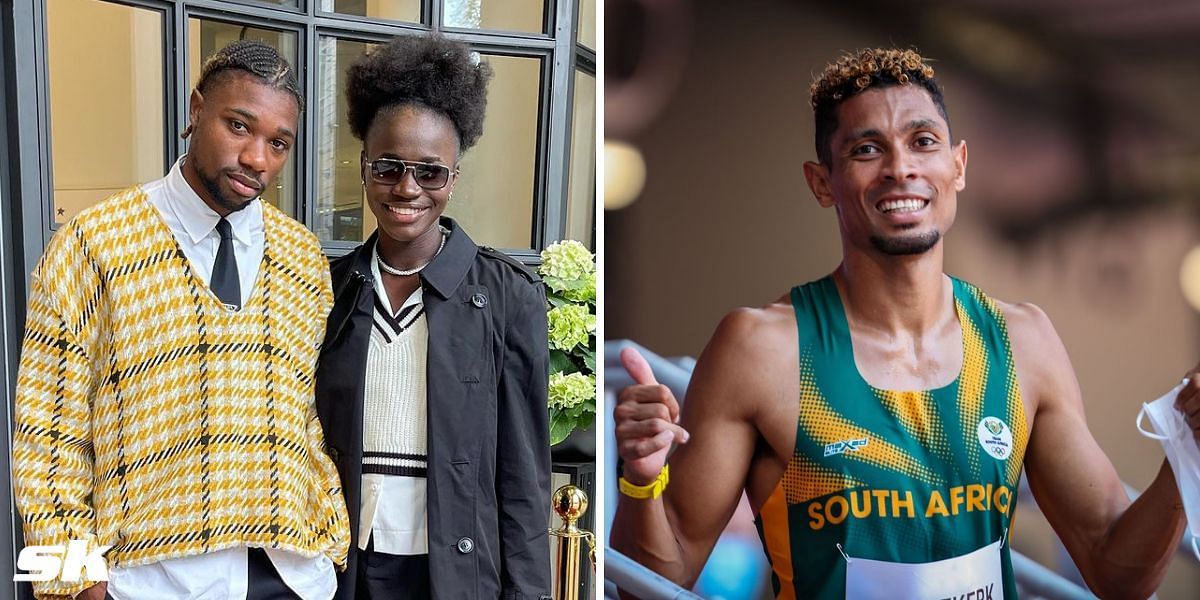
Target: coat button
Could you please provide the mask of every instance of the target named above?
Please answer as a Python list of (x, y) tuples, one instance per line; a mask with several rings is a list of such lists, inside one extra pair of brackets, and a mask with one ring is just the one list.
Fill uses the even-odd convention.
[(464, 537), (457, 541), (457, 550), (462, 554), (468, 554), (472, 552), (474, 548), (474, 543), (472, 539), (468, 537)]
[(484, 294), (480, 293), (474, 293), (471, 298), (471, 302), (478, 308), (484, 308), (487, 304), (487, 298)]

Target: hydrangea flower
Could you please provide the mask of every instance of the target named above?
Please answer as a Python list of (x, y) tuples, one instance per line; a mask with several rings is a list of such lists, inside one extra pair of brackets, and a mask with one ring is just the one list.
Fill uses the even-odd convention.
[(596, 383), (595, 376), (578, 373), (565, 374), (561, 373), (553, 373), (549, 379), (549, 390), (548, 397), (551, 408), (568, 409), (574, 407), (584, 402), (595, 399), (596, 395)]
[(594, 271), (584, 275), (579, 281), (583, 285), (577, 289), (572, 289), (564, 290), (560, 292), (563, 298), (573, 302), (588, 303), (594, 303), (596, 299), (596, 274)]
[(594, 280), (595, 264), (593, 256), (582, 243), (572, 240), (566, 240), (550, 245), (541, 254), (542, 263), (538, 270), (547, 284), (553, 291), (561, 293), (578, 290), (586, 287), (587, 276), (591, 274), (592, 297), (594, 297)]
[(577, 345), (587, 346), (589, 334), (596, 329), (596, 319), (595, 315), (590, 314), (586, 306), (570, 304), (555, 308), (549, 311), (547, 315), (549, 330), (549, 339), (552, 347), (564, 351), (569, 351)]

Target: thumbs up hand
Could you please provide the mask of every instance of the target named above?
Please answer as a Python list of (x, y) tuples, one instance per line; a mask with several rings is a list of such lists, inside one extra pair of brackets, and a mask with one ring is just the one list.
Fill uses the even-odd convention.
[(649, 365), (641, 354), (632, 348), (626, 348), (620, 353), (621, 363), (636, 383), (620, 391), (614, 411), (616, 430), (617, 451), (624, 462), (624, 478), (635, 485), (646, 485), (654, 481), (665, 464), (670, 447), (674, 443), (684, 444), (689, 440), (689, 433), (678, 425), (680, 408), (677, 400), (668, 387), (657, 383)]

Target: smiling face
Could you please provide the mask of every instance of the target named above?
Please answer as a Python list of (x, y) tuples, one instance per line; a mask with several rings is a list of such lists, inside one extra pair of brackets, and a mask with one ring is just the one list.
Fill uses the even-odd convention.
[(267, 84), (257, 76), (244, 72), (229, 72), (208, 86), (206, 95), (194, 90), (190, 103), (191, 142), (183, 168), (183, 175), (193, 189), (212, 209), (223, 216), (246, 207), (281, 171), (294, 144), (299, 112), (298, 102), (290, 92)]
[(418, 184), (412, 169), (407, 170), (396, 185), (375, 182), (366, 163), (381, 158), (391, 158), (405, 161), (443, 165), (456, 172), (459, 135), (450, 119), (427, 108), (408, 105), (383, 110), (377, 114), (368, 131), (364, 143), (362, 172), (368, 205), (375, 216), (382, 235), (405, 244), (439, 236), (438, 221), (445, 209), (457, 178), (452, 174), (447, 184), (439, 189), (424, 189)]
[(926, 90), (913, 84), (867, 90), (846, 100), (837, 107), (838, 126), (831, 138), (831, 164), (805, 163), (805, 173), (810, 186), (822, 205), (836, 207), (845, 247), (890, 255), (921, 254), (935, 247), (954, 221), (956, 209), (956, 194), (964, 188), (967, 157), (965, 142), (954, 145), (949, 136), (949, 127)]

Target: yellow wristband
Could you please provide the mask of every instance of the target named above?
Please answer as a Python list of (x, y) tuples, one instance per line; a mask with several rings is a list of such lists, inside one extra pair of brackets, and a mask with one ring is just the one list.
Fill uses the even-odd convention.
[(660, 497), (669, 482), (669, 465), (664, 465), (659, 474), (654, 481), (649, 484), (641, 486), (633, 484), (623, 477), (619, 477), (619, 491), (626, 496), (637, 499), (654, 499)]

